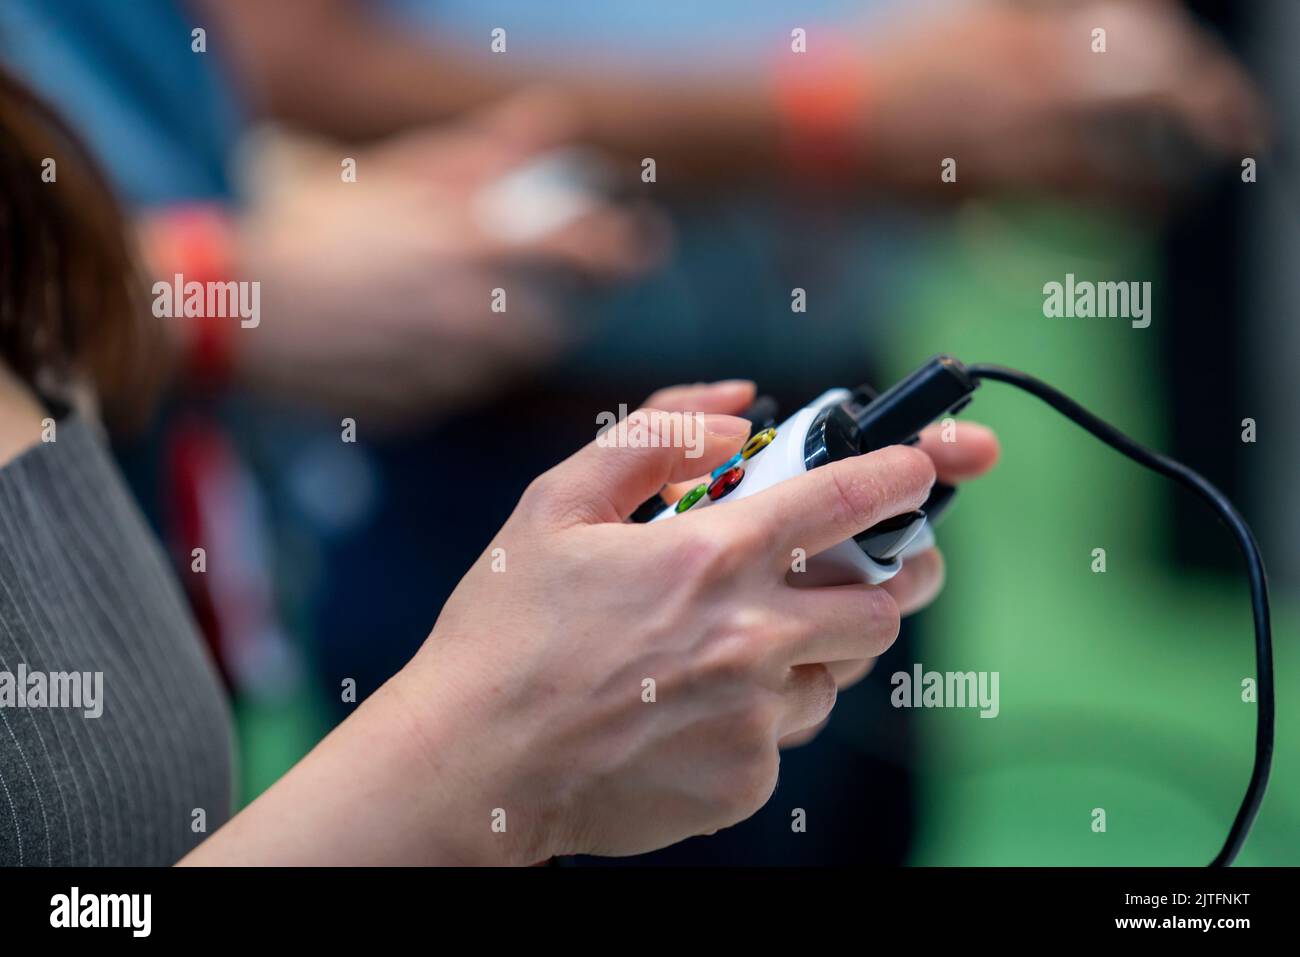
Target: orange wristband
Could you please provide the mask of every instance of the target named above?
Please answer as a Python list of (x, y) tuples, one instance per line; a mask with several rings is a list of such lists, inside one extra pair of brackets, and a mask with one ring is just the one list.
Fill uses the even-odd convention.
[[(234, 268), (234, 236), (230, 217), (223, 207), (213, 204), (194, 204), (174, 207), (152, 219), (146, 234), (146, 254), (159, 279), (171, 285), (180, 282), (183, 296), (184, 284), (218, 282), (231, 279)], [(230, 379), (234, 357), (233, 324), (229, 318), (207, 314), (206, 308), (197, 316), (188, 318), (193, 324), (183, 339), (188, 346), (184, 366), (198, 382), (208, 387), (222, 385)], [(186, 321), (186, 317), (174, 316), (179, 321)]]
[(775, 72), (775, 100), (780, 125), (782, 153), (788, 166), (801, 177), (841, 180), (856, 177), (861, 173), (864, 159), (860, 138), (869, 108), (869, 83), (863, 55), (817, 31), (810, 31), (808, 53), (786, 52), (778, 63)]

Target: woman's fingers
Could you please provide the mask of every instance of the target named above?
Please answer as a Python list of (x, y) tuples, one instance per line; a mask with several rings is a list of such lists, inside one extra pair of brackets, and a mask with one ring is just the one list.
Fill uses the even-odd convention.
[(788, 570), (792, 549), (799, 548), (810, 557), (851, 537), (882, 520), (919, 508), (927, 497), (936, 477), (931, 458), (909, 446), (891, 446), (831, 463), (796, 476), (718, 510), (712, 521), (724, 522), (733, 530), (758, 530), (768, 550), (770, 563), (783, 577)]
[(784, 706), (777, 730), (778, 739), (822, 724), (828, 717), (835, 703), (838, 690), (834, 679), (827, 667), (821, 664), (806, 664), (789, 669), (783, 691)]
[(782, 594), (782, 605), (795, 620), (803, 624), (803, 636), (788, 649), (786, 661), (790, 664), (822, 663), (873, 658), (884, 652), (896, 639), (900, 625), (900, 609), (893, 595), (878, 585), (847, 584), (835, 586), (787, 589)]
[(667, 484), (712, 469), (736, 454), (749, 434), (749, 421), (729, 415), (684, 413), (642, 408), (604, 430), (597, 439), (535, 480), (528, 492), (538, 502), (545, 503), (545, 512), (561, 524), (622, 522), (643, 502), (660, 491)]
[(829, 722), (829, 718), (811, 727), (785, 735), (779, 741), (779, 746), (782, 750), (801, 746), (807, 743), (817, 736)]
[[(878, 656), (890, 647), (898, 634), (899, 617), (913, 613), (931, 602), (944, 585), (944, 562), (937, 549), (929, 549), (907, 560), (899, 574), (881, 586), (848, 585), (796, 590), (795, 601), (811, 603), (795, 609), (796, 615), (806, 615), (813, 624), (814, 633), (792, 649), (792, 660), (802, 663), (822, 662), (840, 691), (853, 686), (870, 672)], [(810, 740), (820, 728), (815, 727), (782, 737), (781, 747), (793, 747)]]
[(753, 404), (757, 391), (753, 381), (741, 379), (735, 379), (706, 383), (675, 385), (658, 390), (645, 400), (642, 406), (672, 411), (686, 411), (740, 415)]
[(835, 679), (840, 690), (851, 687), (867, 675), (873, 668), (877, 660), (876, 658), (868, 658), (859, 660), (831, 662), (826, 665)]
[(1000, 448), (995, 432), (985, 426), (972, 422), (960, 421), (953, 424), (949, 432), (941, 423), (934, 424), (921, 431), (919, 447), (933, 459), (939, 482), (953, 484), (980, 476), (991, 469), (999, 458)]
[[(859, 585), (834, 586), (820, 589), (799, 589), (800, 595), (808, 595), (819, 604), (815, 613), (823, 634), (809, 642), (798, 654), (798, 660), (816, 660), (826, 663), (841, 690), (856, 684), (870, 671), (877, 657), (892, 644), (898, 630), (897, 618), (914, 613), (929, 604), (942, 589), (945, 571), (941, 553), (932, 548), (904, 562), (903, 569), (892, 579), (879, 586)], [(890, 597), (886, 604), (872, 594), (873, 589)], [(824, 652), (825, 657), (815, 657), (818, 651)]]
[[(851, 687), (868, 674), (876, 662), (875, 658), (861, 660), (828, 662), (825, 666), (839, 691)], [(829, 724), (829, 716), (820, 721), (800, 730), (790, 732), (782, 736), (779, 741), (779, 747), (783, 749), (798, 747), (812, 740)]]
[(920, 554), (907, 558), (898, 574), (881, 586), (892, 596), (904, 616), (914, 613), (929, 604), (941, 590), (944, 582), (945, 568), (941, 553), (936, 549), (930, 548)]
[[(715, 382), (672, 386), (659, 390), (646, 400), (645, 405), (659, 409), (721, 413), (737, 415), (742, 414), (753, 404), (756, 394), (756, 385), (750, 380), (736, 379)], [(671, 484), (659, 493), (669, 503), (674, 502), (700, 482), (707, 473), (701, 473), (684, 482)]]

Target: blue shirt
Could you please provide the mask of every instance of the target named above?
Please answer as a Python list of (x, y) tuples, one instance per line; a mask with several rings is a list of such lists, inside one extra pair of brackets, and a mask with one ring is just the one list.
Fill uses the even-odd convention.
[(52, 104), (85, 137), (124, 199), (134, 206), (226, 197), (232, 191), (225, 164), (240, 132), (241, 118), (232, 90), (218, 63), (217, 36), (206, 36), (208, 53), (192, 52), (192, 23), (180, 6), (170, 0), (130, 0), (129, 4), (96, 0), (4, 0), (0, 5), (0, 60)]

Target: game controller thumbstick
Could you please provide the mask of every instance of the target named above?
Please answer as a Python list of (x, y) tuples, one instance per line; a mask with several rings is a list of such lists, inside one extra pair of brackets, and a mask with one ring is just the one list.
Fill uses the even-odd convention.
[[(870, 387), (829, 390), (779, 425), (760, 427), (775, 419), (775, 408), (768, 399), (759, 400), (749, 416), (756, 429), (739, 454), (671, 504), (654, 497), (639, 509), (632, 520), (658, 522), (757, 493), (787, 479), (838, 460), (894, 444), (915, 444), (921, 429), (943, 415), (956, 413), (966, 406), (977, 383), (954, 358), (939, 355), (878, 396)], [(932, 523), (950, 504), (956, 489), (936, 483), (923, 509), (887, 519), (849, 540), (808, 559), (806, 584), (852, 581), (880, 583), (894, 577), (907, 557), (933, 545)]]

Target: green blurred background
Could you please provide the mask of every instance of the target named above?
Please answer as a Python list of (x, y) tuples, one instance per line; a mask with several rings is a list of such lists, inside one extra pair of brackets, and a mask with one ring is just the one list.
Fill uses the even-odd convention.
[[(1000, 671), (1001, 714), (992, 720), (956, 708), (915, 711), (923, 742), (920, 828), (911, 860), (920, 864), (1204, 864), (1218, 850), (1245, 788), (1251, 766), (1256, 705), (1242, 701), (1242, 681), (1255, 675), (1252, 621), (1244, 574), (1189, 573), (1171, 562), (1172, 498), (1188, 494), (1115, 453), (1037, 400), (999, 383), (986, 383), (971, 408), (972, 416), (997, 426), (1005, 454), (993, 478), (965, 489), (941, 536), (951, 571), (945, 594), (926, 615), (919, 659), (928, 670)], [(1041, 309), (1044, 277), (1103, 280), (1160, 275), (1150, 236), (1120, 220), (1078, 212), (1008, 204), (970, 209), (913, 278), (890, 356), (890, 369), (901, 374), (920, 356), (944, 350), (970, 361), (993, 361), (1039, 374), (1141, 441), (1168, 449), (1166, 423), (1178, 412), (1166, 404), (1158, 341), (1176, 319), (1159, 306), (1165, 283), (1155, 281), (1155, 321), (1145, 330), (1115, 319), (1044, 319)], [(1297, 714), (1294, 599), (1274, 589), (1279, 740), (1271, 789), (1240, 864), (1293, 864), (1300, 855), (1300, 772), (1290, 735)], [(1206, 549), (1236, 550), (1227, 531), (1207, 509), (1199, 513)], [(1106, 833), (1091, 830), (1093, 808), (1106, 810)], [(1092, 572), (1094, 548), (1106, 549), (1106, 573)], [(1216, 438), (1225, 445), (1242, 442), (1238, 431)]]

